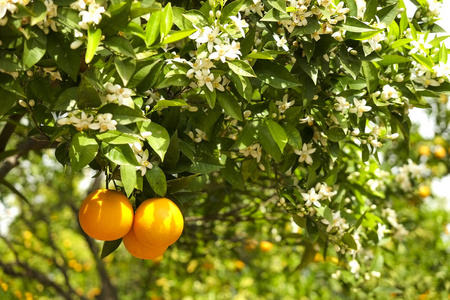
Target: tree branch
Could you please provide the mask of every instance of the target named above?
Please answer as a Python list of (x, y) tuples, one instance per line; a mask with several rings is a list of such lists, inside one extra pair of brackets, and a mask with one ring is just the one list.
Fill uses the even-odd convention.
[(17, 153), (7, 158), (3, 162), (0, 167), (0, 179), (3, 179), (8, 173), (8, 172), (19, 164), (19, 159), (23, 156), (30, 151), (35, 150), (39, 150), (51, 148), (55, 148), (58, 144), (57, 142), (52, 143), (48, 138), (42, 135), (30, 137), (17, 146)]
[(9, 117), (7, 121), (7, 123), (0, 134), (0, 152), (2, 152), (5, 150), (9, 140), (16, 128), (17, 124), (23, 116), (25, 114), (17, 114)]

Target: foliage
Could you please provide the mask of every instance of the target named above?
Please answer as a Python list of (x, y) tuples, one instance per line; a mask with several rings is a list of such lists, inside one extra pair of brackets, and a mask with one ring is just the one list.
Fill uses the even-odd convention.
[[(0, 167), (1, 188), (28, 199), (6, 176), (32, 150), (55, 148), (55, 158), (75, 175), (87, 169), (94, 170), (96, 179), (105, 174), (106, 186), (121, 190), (132, 199), (135, 208), (148, 197), (165, 196), (176, 201), (189, 224), (178, 245), (161, 264), (187, 264), (186, 271), (170, 268), (162, 272), (171, 278), (186, 277), (197, 269), (194, 262), (203, 263), (204, 257), (222, 257), (214, 277), (204, 270), (198, 277), (210, 281), (209, 290), (220, 292), (224, 284), (217, 279), (231, 270), (226, 259), (239, 259), (251, 264), (241, 251), (247, 240), (259, 236), (279, 242), (280, 256), (274, 256), (285, 269), (272, 283), (287, 281), (288, 272), (311, 272), (328, 275), (331, 267), (348, 270), (334, 273), (334, 281), (321, 299), (350, 292), (363, 295), (425, 293), (420, 284), (410, 293), (408, 286), (394, 285), (384, 279), (377, 279), (385, 267), (392, 268), (390, 254), (399, 252), (411, 242), (416, 207), (421, 201), (415, 188), (448, 173), (447, 112), (442, 102), (450, 91), (448, 56), (443, 37), (435, 37), (440, 2), (418, 1), (415, 17), (408, 18), (403, 1), (254, 1), (178, 1), (166, 4), (153, 1), (34, 1), (20, 0), (0, 5), (0, 91), (2, 95), (0, 156), (4, 161)], [(438, 109), (444, 155), (420, 159), (409, 147), (424, 143), (410, 133), (409, 111), (414, 107), (430, 107), (430, 102)], [(247, 274), (261, 281), (254, 293), (269, 297), (313, 295), (315, 287), (325, 283), (319, 281), (310, 288), (278, 291), (264, 284), (264, 275), (257, 271), (268, 267), (264, 260)], [(173, 283), (162, 280), (159, 284), (166, 297), (192, 292), (189, 281), (177, 292), (169, 288)], [(329, 256), (338, 265), (310, 266), (319, 253), (325, 262)], [(444, 274), (436, 286), (446, 288)], [(412, 271), (405, 269), (397, 271), (407, 277)], [(439, 235), (435, 232), (428, 242), (432, 244)], [(299, 227), (294, 234), (286, 225)], [(423, 162), (431, 166), (432, 173), (427, 172)], [(71, 196), (57, 205), (69, 204)], [(424, 285), (431, 290), (434, 280)], [(426, 230), (434, 230), (430, 224), (424, 224)]]

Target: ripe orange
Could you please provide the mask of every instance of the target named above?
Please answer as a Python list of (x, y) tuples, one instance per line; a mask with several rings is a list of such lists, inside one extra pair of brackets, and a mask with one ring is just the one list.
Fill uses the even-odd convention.
[(437, 158), (442, 159), (446, 157), (446, 152), (445, 148), (439, 145), (435, 147), (434, 154)]
[(429, 187), (430, 186), (422, 185), (419, 188), (419, 195), (421, 198), (425, 198), (429, 196), (431, 193), (431, 191)]
[(125, 246), (129, 253), (138, 258), (143, 259), (155, 259), (159, 257), (164, 254), (167, 249), (167, 246), (159, 247), (147, 246), (141, 243), (137, 238), (133, 228), (123, 237), (123, 242)]
[(268, 252), (272, 250), (273, 246), (274, 245), (270, 242), (266, 241), (261, 241), (260, 243), (260, 247), (261, 251), (266, 252)]
[(183, 215), (175, 203), (166, 198), (152, 198), (146, 200), (137, 208), (133, 225), (134, 230), (137, 237), (143, 244), (156, 247), (167, 247), (177, 241), (181, 235), (184, 225)]
[(421, 145), (418, 149), (419, 154), (422, 156), (429, 156), (431, 153), (430, 148), (426, 145)]
[(116, 191), (105, 189), (99, 189), (89, 194), (82, 203), (79, 212), (79, 218), (80, 224), (85, 233), (95, 239), (106, 241), (116, 240), (122, 237), (130, 231), (133, 223), (133, 209), (131, 203), (125, 195)]

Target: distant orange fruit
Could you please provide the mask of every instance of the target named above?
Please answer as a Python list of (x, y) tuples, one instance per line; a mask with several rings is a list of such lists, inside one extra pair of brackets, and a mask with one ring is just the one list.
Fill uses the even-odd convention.
[(425, 185), (421, 185), (419, 188), (419, 195), (421, 198), (425, 198), (429, 196), (431, 194), (431, 190), (430, 190), (429, 186)]
[(141, 243), (137, 238), (133, 228), (123, 237), (123, 242), (125, 247), (129, 253), (138, 258), (143, 259), (152, 260), (158, 258), (164, 254), (167, 249), (167, 246), (159, 247), (151, 246), (147, 246)]
[(181, 235), (184, 225), (183, 215), (175, 203), (166, 198), (153, 198), (146, 200), (137, 208), (133, 225), (134, 230), (137, 237), (142, 243), (148, 246), (159, 247), (167, 247), (177, 241)]
[(446, 157), (446, 152), (445, 148), (439, 145), (434, 149), (434, 154), (437, 158), (442, 159)]
[(422, 156), (428, 156), (432, 153), (431, 152), (430, 148), (426, 145), (421, 145), (418, 150), (419, 154)]
[(82, 203), (79, 210), (79, 218), (80, 224), (85, 233), (95, 239), (106, 241), (116, 240), (122, 237), (130, 231), (133, 223), (133, 216), (134, 214), (132, 205), (125, 195), (116, 191), (105, 189), (99, 189), (89, 194)]
[(245, 263), (243, 261), (239, 260), (238, 260), (234, 262), (234, 265), (235, 269), (240, 270), (241, 270), (245, 267)]
[(272, 250), (273, 246), (273, 244), (271, 242), (267, 241), (261, 241), (260, 243), (260, 247), (261, 251), (266, 252), (266, 253)]

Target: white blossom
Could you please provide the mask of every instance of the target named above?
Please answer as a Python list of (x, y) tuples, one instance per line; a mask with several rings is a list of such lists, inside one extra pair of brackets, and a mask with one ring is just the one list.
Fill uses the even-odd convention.
[(275, 39), (277, 46), (282, 48), (286, 51), (289, 51), (289, 47), (285, 44), (287, 44), (287, 41), (285, 37), (283, 35), (281, 38), (276, 34), (274, 34), (273, 37)]
[(88, 5), (88, 10), (84, 10), (79, 13), (79, 16), (83, 19), (78, 23), (81, 29), (88, 30), (88, 29), (91, 24), (96, 24), (97, 26), (100, 22), (102, 18), (101, 14), (105, 12), (105, 8), (102, 6), (94, 2), (90, 2), (89, 7)]
[(197, 128), (195, 129), (196, 133), (194, 136), (194, 134), (191, 130), (188, 134), (191, 138), (192, 139), (197, 143), (199, 143), (203, 140), (208, 140), (206, 133), (201, 130)]
[(140, 165), (141, 166), (136, 166), (136, 170), (140, 170), (141, 172), (141, 176), (143, 176), (146, 174), (147, 170), (147, 169), (151, 169), (153, 168), (153, 164), (148, 161), (149, 154), (148, 150), (144, 150), (146, 151), (140, 153), (136, 153), (135, 156)]
[(241, 19), (241, 16), (239, 12), (238, 11), (238, 16), (231, 16), (230, 18), (234, 23), (235, 25), (241, 33), (243, 37), (245, 37), (245, 33), (244, 28), (245, 28), (249, 27), (248, 23), (243, 19)]
[(283, 101), (276, 101), (275, 104), (278, 105), (278, 109), (280, 113), (283, 113), (290, 107), (295, 103), (295, 100), (288, 102), (289, 95), (287, 94), (283, 96)]
[(366, 106), (367, 101), (365, 99), (359, 100), (355, 98), (354, 98), (353, 102), (353, 106), (348, 110), (352, 113), (353, 113), (357, 114), (358, 118), (362, 116), (364, 112), (367, 112), (371, 110), (372, 109), (370, 106)]
[(337, 97), (334, 99), (338, 102), (335, 102), (334, 107), (335, 110), (338, 111), (342, 112), (344, 114), (347, 112), (350, 107), (350, 105), (346, 100), (344, 97)]
[(116, 130), (117, 121), (116, 121), (112, 119), (113, 115), (110, 113), (107, 113), (103, 114), (98, 114), (97, 117), (97, 123), (93, 123), (89, 125), (89, 128), (95, 130), (100, 130), (100, 132), (104, 132), (110, 130)]
[(88, 115), (83, 111), (81, 111), (81, 115), (80, 118), (77, 117), (73, 115), (74, 116), (71, 116), (69, 120), (70, 124), (71, 124), (76, 127), (77, 130), (81, 131), (89, 129), (89, 127), (91, 124), (94, 118), (94, 116), (92, 115)]
[(313, 158), (312, 160), (311, 154), (315, 152), (316, 150), (316, 148), (312, 148), (312, 144), (308, 144), (304, 143), (302, 149), (300, 150), (295, 149), (294, 152), (301, 157), (299, 157), (299, 162), (306, 162), (306, 163), (311, 165), (313, 162)]
[(309, 193), (301, 193), (302, 196), (305, 202), (305, 204), (308, 208), (309, 207), (312, 205), (317, 206), (315, 207), (320, 207), (321, 205), (319, 201), (320, 199), (321, 201), (321, 195), (316, 193), (315, 189), (313, 188), (312, 188), (307, 192)]

